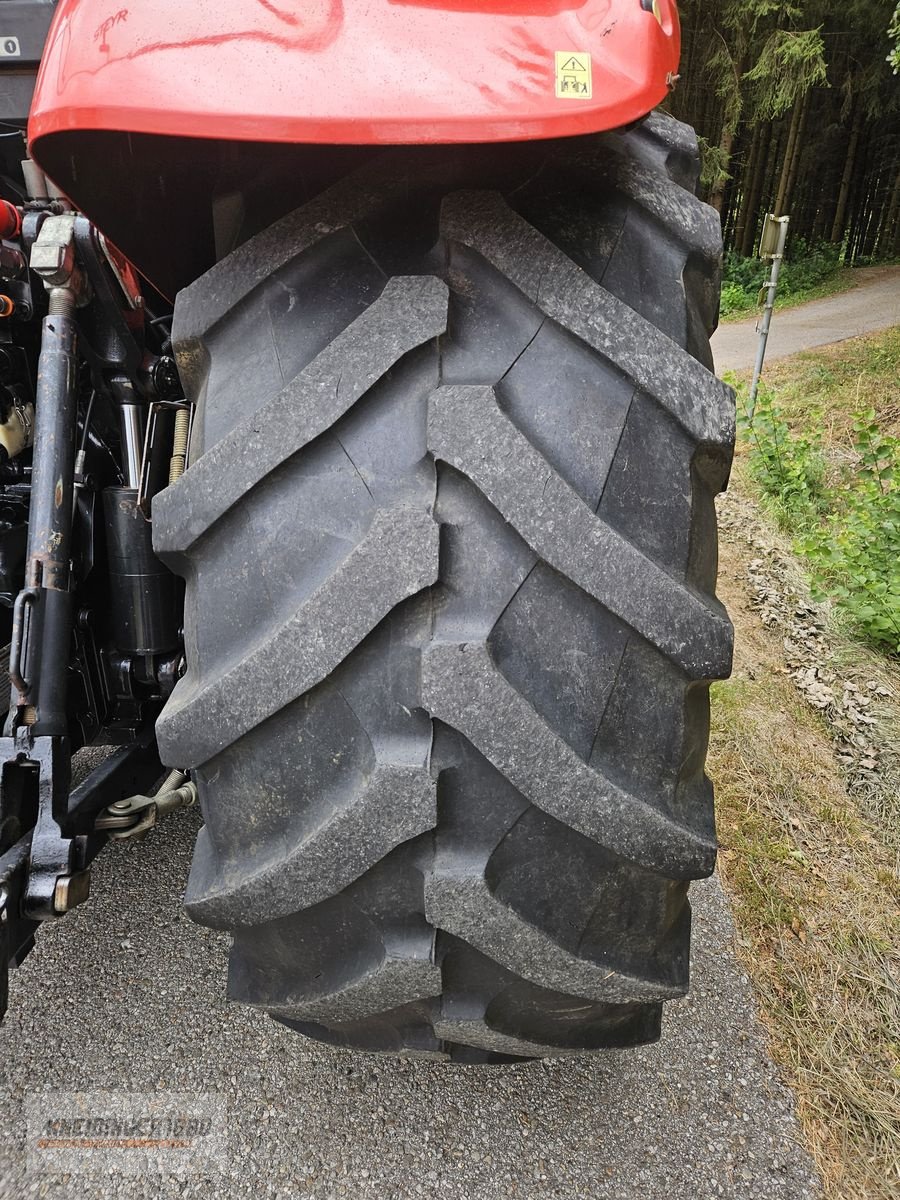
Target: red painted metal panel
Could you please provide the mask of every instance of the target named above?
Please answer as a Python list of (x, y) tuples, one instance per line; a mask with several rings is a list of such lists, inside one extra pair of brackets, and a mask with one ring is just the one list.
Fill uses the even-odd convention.
[(679, 58), (679, 30), (673, 0), (656, 0), (650, 12), (637, 0), (128, 0), (118, 8), (104, 0), (61, 0), (48, 41), (34, 98), (29, 133), (39, 162), (41, 138), (74, 131), (99, 130), (217, 139), (297, 143), (364, 144), (510, 141), (573, 135), (624, 125), (642, 116), (662, 100)]

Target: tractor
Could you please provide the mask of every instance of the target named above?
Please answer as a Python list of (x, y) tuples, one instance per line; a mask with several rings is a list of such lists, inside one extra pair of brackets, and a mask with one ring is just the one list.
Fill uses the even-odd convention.
[(0, 747), (0, 987), (41, 929), (88, 898), (91, 862), (110, 840), (143, 836), (168, 813), (198, 803), (203, 818), (183, 903), (194, 920), (231, 933), (227, 993), (311, 1038), (337, 1046), (465, 1063), (504, 1063), (642, 1044), (659, 1038), (662, 1004), (689, 987), (690, 881), (712, 873), (716, 852), (712, 788), (705, 771), (711, 682), (729, 674), (733, 630), (718, 599), (715, 497), (727, 483), (734, 441), (734, 394), (715, 377), (709, 339), (719, 316), (720, 218), (698, 198), (698, 139), (660, 108), (677, 84), (681, 33), (673, 0), (141, 0), (118, 9), (98, 0), (0, 0), (0, 616), (10, 693)]

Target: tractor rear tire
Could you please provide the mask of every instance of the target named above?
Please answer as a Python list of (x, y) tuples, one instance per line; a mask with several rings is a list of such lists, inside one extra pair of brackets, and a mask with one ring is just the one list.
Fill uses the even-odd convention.
[(186, 579), (186, 671), (157, 725), (164, 762), (193, 770), (204, 814), (185, 901), (193, 918), (233, 932), (228, 994), (325, 1043), (478, 1063), (577, 1053), (656, 1040), (663, 1001), (686, 992), (689, 962), (688, 882), (713, 871), (715, 840), (711, 785), (705, 774), (709, 683), (730, 671), (731, 625), (716, 597), (715, 495), (726, 485), (734, 439), (733, 394), (712, 375), (709, 338), (717, 319), (721, 244), (717, 215), (696, 198), (697, 146), (691, 131), (658, 114), (626, 132), (522, 146), (389, 150), (237, 248), (177, 298), (173, 338), (187, 396), (197, 403), (188, 472), (153, 503), (156, 551)]

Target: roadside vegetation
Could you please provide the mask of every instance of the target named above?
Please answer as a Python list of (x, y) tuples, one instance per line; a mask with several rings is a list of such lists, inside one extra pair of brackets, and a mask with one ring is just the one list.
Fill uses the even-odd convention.
[[(838, 293), (853, 287), (856, 280), (855, 270), (844, 266), (838, 249), (824, 242), (810, 247), (800, 238), (791, 244), (780, 274), (776, 308), (785, 308)], [(744, 257), (734, 251), (729, 251), (725, 258), (721, 302), (722, 319), (736, 319), (761, 310), (760, 293), (769, 276), (770, 264), (755, 257)]]
[(743, 422), (731, 491), (721, 502), (722, 554), (719, 588), (737, 627), (734, 678), (714, 687), (710, 771), (717, 785), (721, 875), (734, 907), (740, 957), (753, 982), (776, 1059), (797, 1089), (799, 1113), (830, 1200), (889, 1200), (900, 1193), (900, 660), (893, 631), (898, 585), (897, 437), (900, 433), (900, 329), (795, 357), (772, 368), (752, 423)]
[(841, 344), (819, 354), (806, 354), (770, 373), (751, 414), (746, 386), (738, 383), (738, 410), (746, 447), (747, 470), (767, 507), (809, 566), (813, 596), (830, 600), (852, 632), (889, 653), (900, 654), (900, 331), (900, 327), (884, 334)]

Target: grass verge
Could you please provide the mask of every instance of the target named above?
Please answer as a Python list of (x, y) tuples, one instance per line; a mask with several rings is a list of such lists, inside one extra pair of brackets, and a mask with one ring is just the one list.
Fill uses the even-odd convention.
[[(780, 291), (776, 299), (776, 310), (780, 311), (845, 292), (858, 284), (858, 276), (854, 268), (841, 268), (826, 279), (794, 291)], [(759, 263), (759, 285), (755, 292), (736, 286), (725, 285), (723, 289), (721, 320), (725, 322), (739, 322), (763, 311), (758, 301), (759, 292), (769, 275), (765, 263)]]
[[(853, 411), (863, 405), (874, 406), (884, 431), (900, 436), (900, 325), (885, 331), (852, 339), (773, 362), (765, 371), (765, 383), (775, 393), (789, 423), (795, 431), (822, 430), (823, 444), (833, 473), (852, 455), (853, 435)], [(739, 457), (746, 447), (738, 446)]]
[(900, 657), (900, 404), (900, 327), (887, 332), (842, 343), (819, 354), (800, 355), (796, 361), (776, 366), (760, 388), (752, 415), (744, 384), (738, 380), (740, 422), (743, 435), (738, 469), (745, 467), (762, 501), (808, 563), (813, 589), (819, 598), (829, 597), (855, 634)]
[[(900, 662), (854, 640), (846, 623), (809, 599), (802, 560), (792, 556), (783, 513), (760, 493), (750, 474), (746, 444), (740, 446), (730, 494), (722, 500), (720, 592), (736, 625), (735, 677), (713, 688), (709, 770), (717, 789), (721, 876), (734, 908), (740, 958), (754, 985), (773, 1055), (796, 1088), (799, 1115), (830, 1200), (892, 1200), (900, 1194), (900, 747)], [(875, 408), (880, 426), (893, 436), (900, 432), (900, 329), (787, 359), (766, 373), (793, 433), (819, 437), (827, 493), (831, 496), (854, 463), (853, 413), (860, 403)]]
[(735, 678), (713, 688), (713, 718), (709, 770), (717, 788), (721, 875), (733, 906), (738, 935), (738, 955), (754, 984), (774, 1057), (795, 1084), (800, 1118), (830, 1200), (893, 1200), (900, 1188), (900, 998), (897, 951), (900, 940), (900, 886), (894, 853), (848, 792), (824, 719), (812, 709), (785, 674), (779, 641), (762, 626), (737, 588), (727, 597), (736, 626), (739, 658)]

